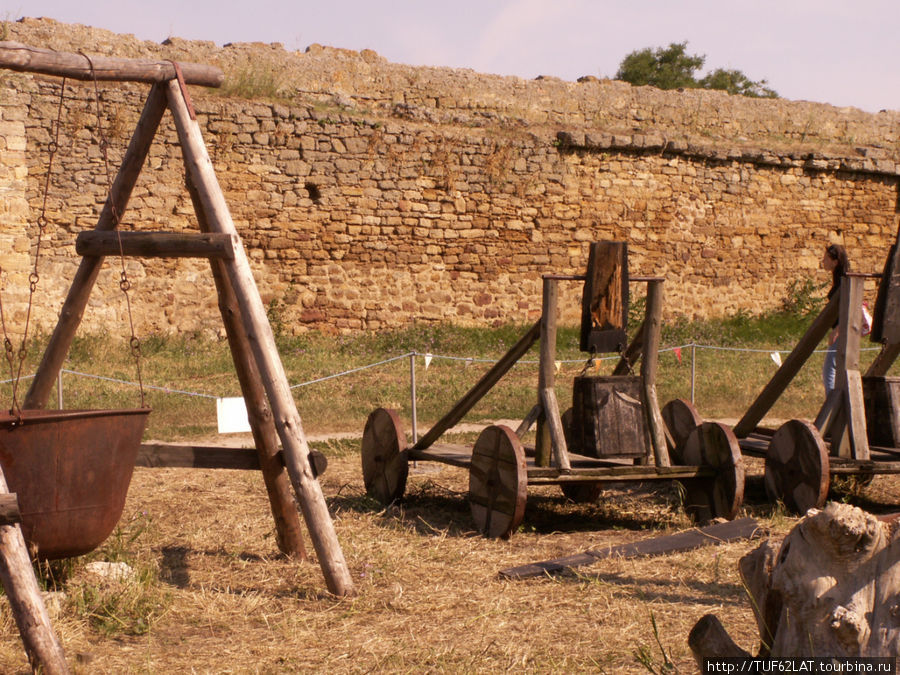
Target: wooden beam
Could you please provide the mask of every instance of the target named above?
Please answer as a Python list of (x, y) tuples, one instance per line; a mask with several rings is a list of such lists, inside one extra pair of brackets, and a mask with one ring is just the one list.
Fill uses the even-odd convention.
[(448, 429), (455, 425), (515, 364), (531, 347), (540, 335), (541, 322), (539, 319), (523, 336), (454, 406), (451, 410), (432, 427), (413, 447), (418, 451), (427, 448)]
[(839, 294), (836, 293), (815, 320), (752, 404), (733, 430), (737, 438), (744, 438), (754, 431), (760, 422), (804, 365), (820, 342), (831, 329), (839, 315)]
[[(256, 448), (245, 448), (202, 445), (186, 445), (162, 443), (142, 443), (134, 466), (149, 468), (187, 468), (249, 470), (261, 470), (260, 458)], [(314, 472), (317, 477), (323, 474), (327, 468), (327, 459), (323, 453), (311, 449), (310, 454)], [(281, 470), (284, 466), (283, 452), (277, 448), (273, 458)], [(3, 498), (0, 494), (0, 525), (3, 517)], [(295, 507), (292, 512), (297, 513)]]
[(233, 259), (235, 247), (240, 244), (234, 235), (222, 234), (200, 233), (195, 234), (160, 232), (109, 232), (89, 231), (80, 233), (76, 239), (76, 253), (83, 256), (101, 256), (120, 255), (147, 258), (212, 258)]
[(502, 578), (518, 580), (553, 574), (592, 564), (607, 558), (628, 559), (661, 555), (692, 550), (706, 546), (713, 545), (750, 538), (761, 534), (758, 522), (750, 517), (653, 538), (633, 543), (586, 551), (579, 554), (502, 570), (499, 574)]
[[(91, 257), (82, 259), (59, 315), (59, 320), (52, 334), (30, 387), (24, 400), (24, 407), (30, 409), (45, 408), (52, 389), (80, 322), (103, 262), (103, 257)], [(126, 208), (166, 107), (166, 93), (163, 85), (154, 85), (151, 89), (137, 125), (96, 227), (100, 231), (115, 229)]]
[[(309, 460), (309, 447), (277, 348), (272, 330), (246, 254), (241, 246), (235, 252), (235, 260), (223, 263), (240, 309), (241, 319), (262, 381), (284, 452), (285, 463), (329, 589), (334, 595), (343, 596), (354, 594), (353, 581), (338, 540), (321, 487), (313, 474)], [(196, 188), (203, 212), (211, 231), (229, 234), (237, 232), (201, 135), (198, 123), (192, 118), (178, 82), (169, 81), (166, 85), (169, 103), (191, 180)]]
[(869, 452), (859, 360), (862, 316), (863, 278), (853, 274), (848, 274), (840, 286), (840, 313), (836, 365), (836, 387), (842, 391), (843, 415), (838, 415), (838, 422), (831, 429), (831, 454), (864, 461), (869, 459)]
[(550, 466), (552, 460), (557, 468), (570, 469), (567, 447), (555, 392), (558, 297), (558, 279), (544, 277), (542, 287), (542, 308), (538, 386), (539, 402), (541, 409), (537, 419), (535, 463), (539, 466)]
[(0, 492), (0, 526), (8, 525), (12, 525), (17, 523), (21, 523), (21, 516), (18, 505), (16, 493), (12, 493)]
[[(13, 41), (1, 41), (0, 46), (0, 67), (15, 71), (34, 73), (91, 81), (95, 78), (99, 81), (125, 81), (155, 83), (162, 83), (176, 78), (175, 67), (171, 61), (161, 61), (90, 56), (90, 61), (84, 55), (34, 47)], [(179, 63), (186, 83), (218, 88), (224, 81), (223, 70), (213, 66), (190, 63)]]

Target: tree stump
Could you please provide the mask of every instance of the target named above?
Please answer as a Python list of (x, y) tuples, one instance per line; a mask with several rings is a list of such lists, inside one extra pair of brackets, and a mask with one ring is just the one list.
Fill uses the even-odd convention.
[[(881, 520), (853, 506), (831, 502), (822, 510), (814, 509), (787, 534), (776, 555), (776, 548), (769, 540), (740, 560), (740, 567), (757, 620), (761, 640), (760, 657), (893, 657), (900, 651), (900, 524)], [(704, 658), (739, 655), (740, 648), (735, 645), (714, 615), (706, 615), (696, 625), (687, 639), (697, 661), (702, 666)]]

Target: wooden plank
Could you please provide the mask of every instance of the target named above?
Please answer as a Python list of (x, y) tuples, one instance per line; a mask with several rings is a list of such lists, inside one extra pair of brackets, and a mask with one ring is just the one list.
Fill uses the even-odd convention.
[(471, 466), (472, 448), (468, 446), (441, 443), (432, 445), (426, 449), (409, 449), (409, 456), (410, 460), (419, 461), (433, 461), (467, 469)]
[(815, 320), (782, 364), (751, 405), (733, 430), (738, 438), (746, 437), (755, 429), (812, 354), (820, 342), (830, 330), (838, 316), (839, 310), (839, 294), (835, 294)]
[[(70, 672), (66, 663), (63, 649), (54, 631), (38, 584), (20, 525), (16, 524), (0, 525), (0, 578), (32, 667), (33, 671), (56, 675)], [(2, 470), (0, 468), (0, 493), (8, 494), (8, 486)]]
[[(25, 397), (23, 407), (30, 409), (41, 409), (45, 407), (78, 327), (103, 262), (101, 257), (82, 258), (59, 315), (59, 320), (52, 334), (30, 387)], [(154, 85), (151, 90), (95, 229), (101, 231), (115, 229), (124, 213), (166, 107), (166, 93), (163, 85)]]
[(107, 232), (90, 231), (80, 233), (76, 239), (76, 253), (83, 256), (101, 256), (120, 255), (147, 258), (212, 258), (233, 259), (235, 247), (240, 244), (233, 235), (205, 233), (188, 234), (163, 232)]
[(459, 422), (465, 415), (516, 363), (531, 347), (540, 335), (541, 322), (539, 319), (522, 337), (454, 406), (447, 414), (443, 417), (415, 444), (414, 449), (419, 450), (427, 448), (433, 443), (447, 430)]
[(754, 518), (745, 518), (688, 530), (670, 535), (666, 535), (633, 543), (586, 551), (579, 554), (502, 570), (499, 574), (502, 578), (518, 580), (559, 573), (578, 567), (590, 565), (607, 558), (629, 559), (662, 555), (687, 551), (711, 545), (716, 545), (756, 537), (762, 533), (759, 524)]
[(529, 484), (557, 484), (570, 481), (577, 482), (584, 479), (619, 481), (667, 480), (715, 476), (715, 471), (714, 467), (698, 466), (655, 467), (643, 465), (630, 465), (627, 466), (593, 467), (577, 469), (573, 468), (571, 472), (565, 473), (554, 467), (528, 467), (528, 478)]
[[(36, 73), (89, 81), (95, 78), (99, 81), (123, 81), (160, 83), (176, 78), (175, 67), (171, 61), (158, 61), (142, 59), (129, 59), (98, 56), (90, 56), (90, 61), (84, 55), (39, 48), (12, 41), (2, 41), (0, 45), (0, 67), (15, 71)], [(215, 66), (190, 63), (179, 63), (186, 83), (219, 88), (224, 81), (224, 72)]]
[[(241, 246), (235, 252), (235, 259), (224, 263), (240, 309), (241, 317), (284, 450), (285, 463), (330, 592), (340, 597), (355, 593), (352, 577), (340, 546), (321, 486), (315, 478), (309, 460), (309, 449), (302, 425), (277, 348), (272, 330), (246, 254)], [(236, 229), (214, 171), (196, 120), (192, 119), (178, 82), (170, 81), (166, 86), (170, 108), (191, 180), (196, 187), (205, 217), (211, 231), (236, 235)]]

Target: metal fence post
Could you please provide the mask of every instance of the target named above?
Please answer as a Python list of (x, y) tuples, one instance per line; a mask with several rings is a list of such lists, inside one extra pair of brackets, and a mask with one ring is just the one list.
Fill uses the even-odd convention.
[(57, 397), (58, 409), (61, 410), (63, 409), (63, 399), (62, 376), (62, 369), (60, 369), (57, 376)]
[(693, 405), (695, 398), (695, 383), (696, 361), (696, 344), (692, 342), (691, 345), (691, 389), (690, 400)]
[(412, 437), (413, 444), (417, 443), (418, 439), (417, 426), (416, 390), (416, 381), (415, 364), (416, 352), (412, 352), (410, 355), (410, 381), (411, 403)]

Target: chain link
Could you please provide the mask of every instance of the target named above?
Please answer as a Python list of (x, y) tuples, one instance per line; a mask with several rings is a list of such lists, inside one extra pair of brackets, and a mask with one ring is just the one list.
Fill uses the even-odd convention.
[(127, 274), (124, 253), (121, 240), (120, 216), (113, 191), (113, 185), (108, 158), (109, 141), (103, 129), (98, 81), (92, 60), (86, 54), (81, 53), (89, 64), (94, 86), (94, 100), (96, 109), (98, 142), (104, 164), (108, 193), (108, 201), (113, 220), (113, 227), (116, 233), (119, 248), (120, 270), (120, 277), (119, 286), (125, 298), (130, 332), (129, 342), (132, 356), (134, 358), (140, 393), (141, 407), (146, 407), (144, 390), (142, 378), (140, 341), (135, 332), (131, 303), (129, 292), (132, 286)]

